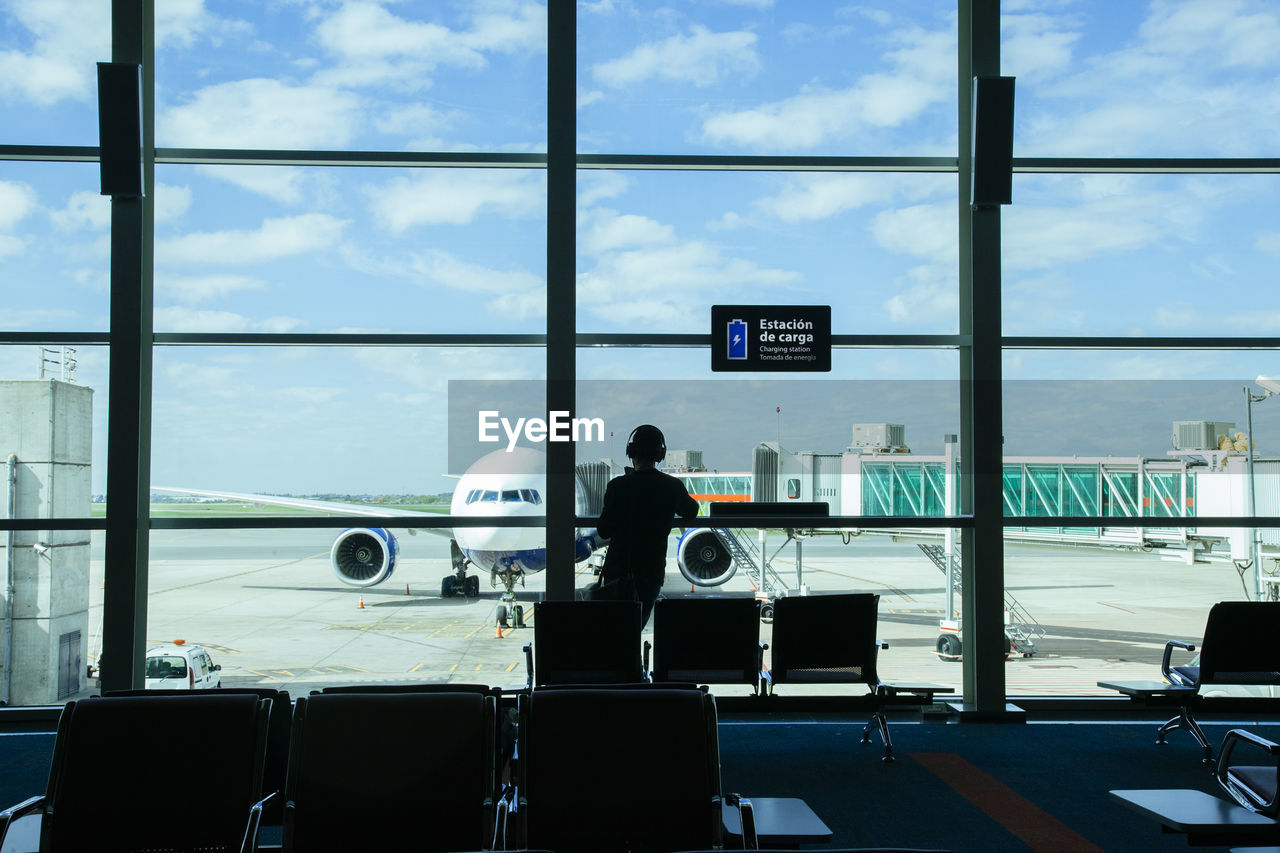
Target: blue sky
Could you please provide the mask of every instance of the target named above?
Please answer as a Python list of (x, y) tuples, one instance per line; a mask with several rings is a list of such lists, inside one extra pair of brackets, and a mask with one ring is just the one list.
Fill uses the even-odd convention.
[[(156, 330), (192, 332), (539, 332), (544, 329), (545, 181), (540, 171), (167, 166), (156, 168)], [(606, 0), (579, 3), (578, 130), (583, 153), (953, 155), (956, 149), (955, 15), (950, 2), (846, 3), (719, 0), (661, 3)], [(157, 0), (157, 142), (159, 146), (526, 152), (545, 151), (545, 6), (536, 2), (364, 2)], [(836, 333), (954, 333), (956, 324), (956, 178), (952, 175), (586, 172), (579, 173), (578, 324), (582, 332), (704, 332), (712, 303), (830, 303)], [(1003, 217), (1005, 333), (1020, 335), (1272, 335), (1280, 324), (1280, 176), (1019, 175)], [(163, 348), (155, 354), (155, 483), (284, 491), (443, 491), (446, 383), (451, 379), (540, 378), (541, 350), (234, 348)], [(1246, 0), (1130, 3), (1017, 0), (1003, 4), (1003, 73), (1017, 77), (1015, 156), (1271, 156), (1280, 133), (1280, 5)], [(92, 165), (0, 162), (0, 327), (20, 331), (101, 331), (108, 328), (108, 208)], [(0, 144), (97, 144), (94, 61), (110, 59), (107, 0), (0, 0)], [(1280, 372), (1275, 353), (1008, 353), (1010, 379), (1243, 379)], [(578, 358), (583, 378), (711, 379), (705, 351), (584, 352)], [(959, 368), (954, 352), (837, 352), (832, 379), (953, 380)], [(96, 388), (95, 491), (105, 482), (106, 353), (101, 348), (81, 351), (79, 380)], [(0, 377), (34, 379), (34, 348), (0, 347)], [(773, 404), (762, 403), (761, 438), (773, 437)], [(908, 420), (912, 418), (868, 411), (859, 421)], [(1177, 415), (1241, 420), (1244, 412)]]

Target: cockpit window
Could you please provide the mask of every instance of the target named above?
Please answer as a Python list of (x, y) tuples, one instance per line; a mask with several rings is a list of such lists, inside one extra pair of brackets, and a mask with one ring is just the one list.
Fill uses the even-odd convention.
[(520, 492), (522, 500), (529, 503), (537, 505), (542, 502), (538, 491), (530, 489), (522, 489)]
[(498, 499), (498, 493), (494, 490), (484, 490), (481, 500), (485, 502), (496, 502)]
[(520, 490), (504, 490), (502, 493), (502, 502), (517, 502), (521, 501)]

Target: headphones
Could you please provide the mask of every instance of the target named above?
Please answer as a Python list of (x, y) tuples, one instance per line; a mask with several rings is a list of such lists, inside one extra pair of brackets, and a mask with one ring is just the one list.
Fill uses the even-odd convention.
[(665, 437), (658, 427), (648, 424), (644, 424), (634, 428), (628, 439), (625, 450), (625, 454), (628, 458), (652, 460), (656, 464), (662, 462), (665, 457), (666, 449)]

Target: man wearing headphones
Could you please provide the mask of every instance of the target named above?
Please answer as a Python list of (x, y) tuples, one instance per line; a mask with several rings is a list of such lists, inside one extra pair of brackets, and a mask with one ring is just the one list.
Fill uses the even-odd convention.
[(664, 435), (656, 426), (645, 424), (635, 428), (629, 437), (625, 452), (635, 465), (625, 475), (611, 480), (607, 486), (597, 528), (599, 535), (610, 540), (601, 575), (602, 587), (619, 581), (625, 590), (628, 578), (633, 585), (635, 598), (642, 604), (642, 627), (646, 624), (662, 586), (665, 575), (667, 544), (676, 516), (690, 520), (698, 515), (698, 504), (688, 493), (682, 481), (656, 469), (656, 465), (665, 458), (666, 447)]

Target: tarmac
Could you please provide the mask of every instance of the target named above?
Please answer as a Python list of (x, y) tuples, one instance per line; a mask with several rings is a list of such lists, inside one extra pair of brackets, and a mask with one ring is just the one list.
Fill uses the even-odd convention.
[[(221, 669), (223, 686), (273, 686), (299, 696), (327, 685), (357, 683), (480, 682), (512, 688), (526, 683), (524, 643), (533, 640), (533, 605), (544, 593), (544, 576), (533, 575), (516, 592), (527, 613), (527, 627), (500, 629), (496, 619), (500, 590), (482, 573), (480, 598), (440, 597), (440, 579), (450, 571), (448, 540), (427, 534), (400, 535), (401, 559), (392, 578), (376, 588), (358, 589), (341, 584), (328, 562), (333, 530), (158, 530), (151, 535), (147, 644), (181, 640), (206, 646)], [(1042, 631), (1030, 656), (1012, 654), (1005, 663), (1009, 696), (1115, 696), (1095, 684), (1100, 680), (1158, 680), (1160, 657), (1167, 639), (1199, 641), (1209, 607), (1218, 600), (1245, 598), (1240, 578), (1229, 563), (1185, 564), (1148, 553), (1082, 547), (1009, 545), (1006, 552), (1005, 589)], [(944, 575), (915, 544), (866, 534), (844, 545), (838, 536), (803, 540), (802, 580), (809, 593), (872, 592), (880, 594), (879, 637), (890, 645), (878, 658), (881, 679), (942, 684), (960, 690), (961, 664), (940, 659), (935, 648), (946, 603)], [(94, 532), (91, 562), (88, 662), (94, 663), (102, 647), (102, 534)], [(694, 591), (670, 559), (664, 594), (756, 595), (759, 577), (741, 570), (722, 587)], [(779, 534), (771, 536), (766, 549), (783, 585), (797, 590), (795, 547)], [(750, 694), (750, 687), (716, 686), (717, 695)], [(832, 692), (832, 687), (787, 687), (785, 692)], [(580, 564), (577, 586), (591, 582), (591, 570)], [(763, 623), (760, 639), (770, 641), (771, 625)]]

